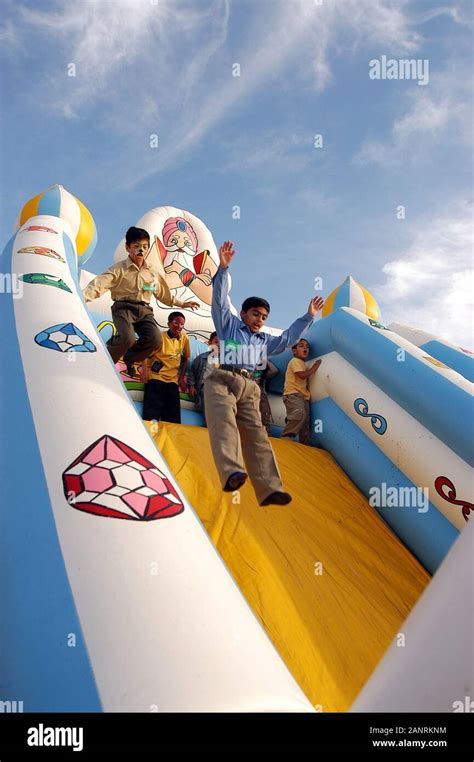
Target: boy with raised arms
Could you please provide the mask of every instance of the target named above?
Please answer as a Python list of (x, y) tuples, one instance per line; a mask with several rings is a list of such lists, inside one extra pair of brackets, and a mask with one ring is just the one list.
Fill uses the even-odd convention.
[(206, 417), (214, 460), (224, 491), (236, 491), (243, 485), (249, 475), (260, 505), (286, 505), (293, 499), (283, 489), (279, 471), (266, 430), (262, 423), (259, 410), (260, 390), (252, 375), (255, 370), (266, 368), (268, 356), (280, 353), (297, 342), (301, 336), (312, 324), (314, 318), (323, 305), (322, 297), (311, 298), (307, 312), (278, 337), (261, 331), (270, 311), (270, 306), (266, 299), (259, 297), (249, 297), (243, 302), (239, 320), (230, 310), (228, 269), (235, 253), (232, 242), (226, 240), (219, 249), (220, 265), (213, 279), (212, 317), (220, 342), (219, 367), (211, 370), (204, 385)]

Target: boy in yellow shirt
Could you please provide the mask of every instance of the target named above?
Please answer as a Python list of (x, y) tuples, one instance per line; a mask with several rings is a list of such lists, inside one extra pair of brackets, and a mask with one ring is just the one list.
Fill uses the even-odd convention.
[(294, 357), (289, 363), (286, 371), (283, 398), (287, 413), (286, 424), (280, 437), (294, 439), (297, 435), (301, 444), (310, 444), (310, 433), (309, 429), (310, 415), (310, 394), (308, 386), (308, 380), (317, 370), (321, 363), (320, 359), (316, 360), (308, 369), (304, 363), (308, 357), (310, 349), (308, 341), (301, 338), (292, 348)]
[(190, 355), (190, 346), (188, 337), (184, 330), (185, 318), (181, 312), (171, 312), (168, 318), (168, 330), (162, 333), (162, 346), (143, 362), (140, 374), (145, 386), (143, 409), (143, 420), (159, 420), (176, 423), (181, 423), (180, 405), (180, 390), (184, 391), (186, 387), (185, 375), (187, 365)]

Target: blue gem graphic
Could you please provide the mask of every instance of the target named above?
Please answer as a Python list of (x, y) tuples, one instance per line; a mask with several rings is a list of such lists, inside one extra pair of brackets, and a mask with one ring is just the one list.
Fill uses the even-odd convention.
[(185, 221), (181, 220), (180, 220), (177, 222), (177, 226), (180, 231), (185, 232), (186, 228), (186, 224)]
[(62, 352), (96, 352), (96, 347), (90, 339), (78, 328), (72, 322), (55, 325), (43, 330), (35, 336), (35, 342), (40, 346)]

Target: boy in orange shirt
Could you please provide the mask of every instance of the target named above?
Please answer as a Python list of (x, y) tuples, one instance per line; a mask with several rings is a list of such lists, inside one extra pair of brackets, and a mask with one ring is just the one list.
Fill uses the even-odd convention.
[(289, 363), (286, 371), (283, 398), (287, 413), (286, 425), (280, 437), (293, 439), (298, 435), (300, 444), (311, 445), (309, 428), (310, 416), (310, 394), (308, 386), (308, 380), (317, 370), (321, 363), (319, 358), (307, 369), (305, 361), (308, 357), (310, 349), (308, 341), (301, 338), (292, 348), (294, 357)]

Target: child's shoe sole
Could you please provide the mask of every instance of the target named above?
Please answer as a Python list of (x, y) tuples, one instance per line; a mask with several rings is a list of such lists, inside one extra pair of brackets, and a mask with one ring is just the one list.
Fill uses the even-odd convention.
[(233, 492), (237, 490), (244, 484), (248, 477), (246, 473), (242, 472), (236, 472), (230, 475), (222, 491)]
[(278, 491), (271, 494), (261, 502), (260, 506), (275, 505), (285, 505), (289, 504), (292, 500), (291, 494), (280, 491)]

